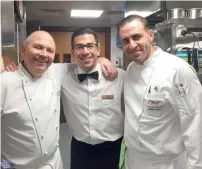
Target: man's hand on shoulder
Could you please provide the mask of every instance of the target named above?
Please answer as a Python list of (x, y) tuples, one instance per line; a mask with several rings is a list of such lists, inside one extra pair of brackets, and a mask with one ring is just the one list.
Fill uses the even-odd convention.
[(99, 57), (99, 61), (101, 68), (102, 71), (106, 79), (111, 80), (112, 80), (116, 79), (118, 75), (118, 71), (116, 67), (107, 59), (103, 57)]
[(18, 69), (17, 65), (13, 62), (9, 63), (9, 64), (5, 66), (5, 71), (9, 72), (13, 72), (17, 70)]

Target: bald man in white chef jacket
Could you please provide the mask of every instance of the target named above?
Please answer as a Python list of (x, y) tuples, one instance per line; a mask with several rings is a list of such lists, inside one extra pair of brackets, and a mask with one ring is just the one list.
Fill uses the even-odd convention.
[(26, 40), (22, 48), (22, 54), (24, 57), (24, 61), (19, 66), (17, 71), (3, 73), (1, 78), (2, 82), (1, 95), (1, 107), (2, 135), (2, 157), (10, 162), (17, 169), (34, 169), (38, 168), (43, 169), (63, 169), (62, 161), (58, 144), (59, 138), (59, 120), (60, 110), (59, 112), (60, 101), (61, 73), (55, 71), (61, 69), (54, 69), (53, 64), (51, 67), (55, 54), (55, 43), (52, 37), (47, 32), (41, 31), (33, 32)]
[(68, 67), (67, 64), (52, 64), (55, 54), (55, 43), (51, 35), (44, 31), (35, 31), (26, 39), (22, 48), (22, 54), (24, 57), (24, 61), (18, 66), (18, 70), (14, 72), (6, 72), (1, 75), (1, 104), (0, 108), (1, 112), (2, 130), (2, 150), (2, 158), (8, 161), (16, 169), (63, 169), (63, 166), (59, 148), (59, 127), (60, 105), (60, 100), (61, 80), (63, 73), (67, 71)]

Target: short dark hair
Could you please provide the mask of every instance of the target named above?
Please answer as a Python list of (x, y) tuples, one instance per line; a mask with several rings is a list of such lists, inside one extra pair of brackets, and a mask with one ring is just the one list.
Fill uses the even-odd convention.
[(120, 21), (120, 22), (117, 27), (118, 33), (119, 33), (121, 27), (127, 23), (128, 22), (130, 22), (134, 20), (138, 20), (142, 22), (142, 23), (146, 29), (150, 29), (150, 28), (146, 19), (145, 18), (138, 15), (130, 15), (128, 16)]
[(96, 43), (97, 46), (98, 44), (98, 39), (96, 33), (92, 30), (88, 28), (81, 28), (77, 30), (72, 34), (71, 39), (71, 45), (73, 49), (74, 45), (74, 38), (80, 35), (89, 34), (95, 35), (94, 36)]

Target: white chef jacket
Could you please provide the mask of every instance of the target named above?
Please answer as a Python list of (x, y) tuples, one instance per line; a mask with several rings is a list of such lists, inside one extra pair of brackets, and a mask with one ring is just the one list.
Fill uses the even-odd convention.
[(124, 70), (118, 69), (118, 76), (115, 80), (111, 81), (105, 79), (102, 73), (99, 63), (90, 73), (98, 70), (99, 74), (99, 79), (97, 80), (87, 77), (83, 82), (79, 82), (77, 75), (79, 73), (87, 73), (76, 66), (69, 71), (64, 77), (62, 81), (62, 100), (64, 109), (64, 113), (69, 127), (74, 137), (78, 140), (84, 142), (88, 144), (97, 144), (102, 143), (106, 141), (114, 141), (118, 139), (123, 136), (123, 124), (124, 120), (123, 101), (123, 82)]
[(32, 78), (20, 63), (18, 70), (15, 72), (6, 72), (2, 74), (1, 106), (2, 134), (2, 157), (13, 163), (16, 169), (34, 169), (38, 168), (43, 169), (62, 169), (62, 162), (58, 145), (59, 137), (59, 126), (60, 104), (60, 95), (62, 71), (65, 71), (65, 65), (58, 64), (56, 65), (52, 64), (44, 74), (39, 78)]
[[(195, 71), (194, 68), (181, 59), (173, 55), (167, 53), (158, 48), (150, 58), (145, 61), (143, 65), (139, 65), (133, 62), (129, 65), (126, 74), (124, 84), (125, 106), (125, 131), (124, 135), (127, 148), (126, 157), (126, 169), (134, 169), (135, 167), (139, 169), (202, 169), (202, 88)], [(175, 165), (177, 159), (178, 161), (178, 165)], [(183, 162), (179, 160), (183, 158)]]

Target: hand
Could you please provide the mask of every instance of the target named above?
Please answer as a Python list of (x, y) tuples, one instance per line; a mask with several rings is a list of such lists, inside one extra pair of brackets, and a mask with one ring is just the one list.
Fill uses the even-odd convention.
[(115, 79), (118, 75), (118, 71), (116, 67), (107, 59), (102, 57), (99, 57), (99, 61), (101, 68), (102, 71), (106, 79), (111, 80)]
[(5, 66), (5, 71), (9, 72), (13, 72), (17, 70), (18, 69), (17, 65), (13, 62), (9, 63), (9, 64)]

